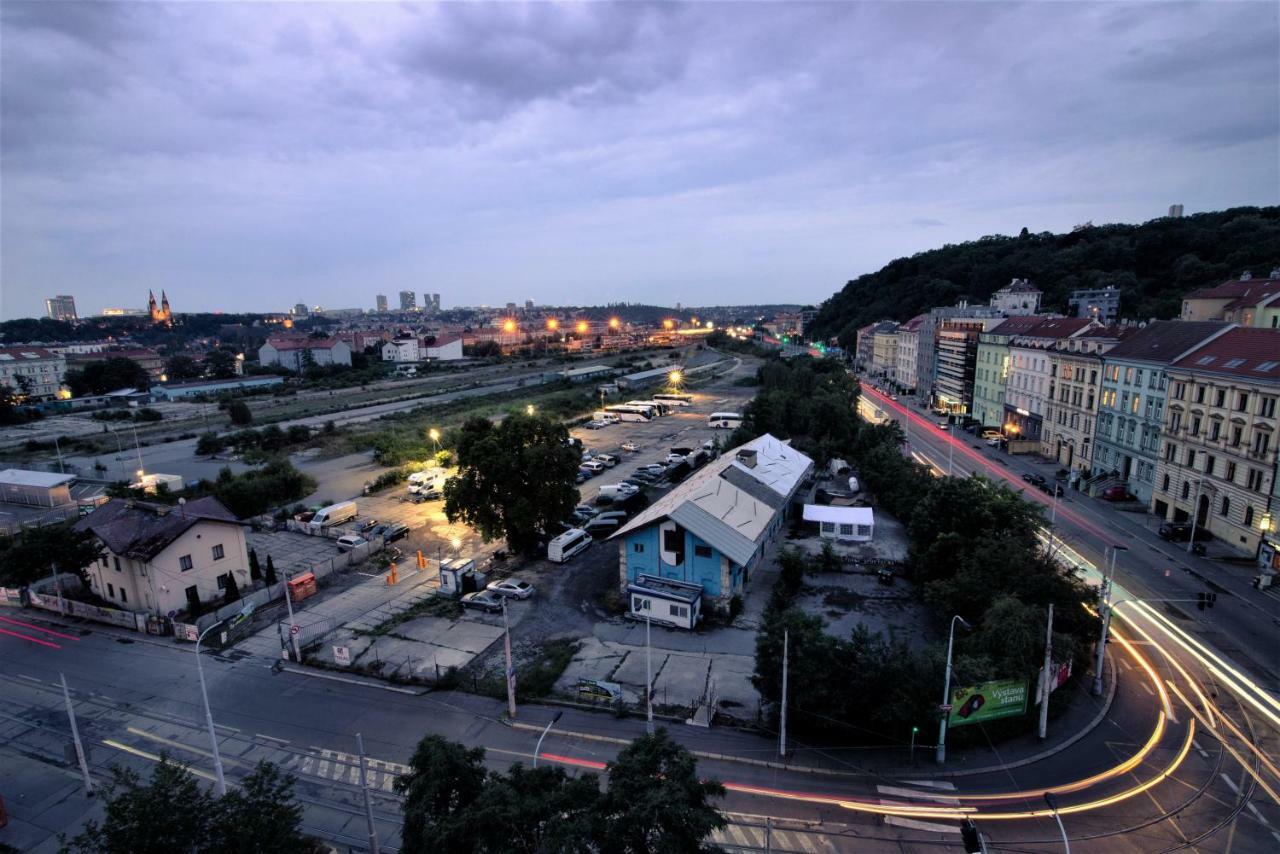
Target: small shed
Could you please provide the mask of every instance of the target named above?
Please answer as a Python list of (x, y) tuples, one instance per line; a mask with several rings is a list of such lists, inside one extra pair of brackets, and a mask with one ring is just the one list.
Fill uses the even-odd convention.
[(699, 621), (702, 592), (701, 585), (643, 574), (627, 586), (628, 600), (628, 618), (643, 620), (648, 618), (651, 622), (686, 629), (693, 629)]
[(41, 507), (56, 507), (71, 504), (69, 485), (75, 478), (71, 475), (17, 469), (6, 469), (0, 472), (0, 502)]
[(845, 541), (868, 542), (873, 539), (874, 525), (873, 509), (868, 507), (805, 504), (803, 514), (803, 520), (818, 523), (821, 537)]

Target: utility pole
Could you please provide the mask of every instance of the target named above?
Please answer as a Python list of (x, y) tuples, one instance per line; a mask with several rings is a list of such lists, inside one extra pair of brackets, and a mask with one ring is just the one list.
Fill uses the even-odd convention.
[(509, 716), (513, 719), (517, 718), (516, 695), (515, 691), (516, 683), (516, 675), (513, 663), (506, 600), (503, 596), (502, 605), (502, 611), (504, 634), (504, 646), (506, 666), (506, 680)]
[(1051, 687), (1052, 645), (1053, 602), (1048, 607), (1045, 654), (1041, 683), (1041, 704), (1039, 718), (1038, 736), (1041, 741), (1045, 740), (1047, 733), (1047, 719), (1049, 699)]
[(73, 706), (66, 680), (65, 675), (60, 673), (60, 678), (70, 725), (73, 740), (79, 765), (82, 773), (87, 796), (93, 797), (94, 793), (92, 782), (87, 764), (87, 760), (79, 734)]
[(135, 440), (135, 447), (138, 461), (139, 475), (141, 478), (141, 473), (145, 470), (144, 467), (136, 427), (136, 423), (133, 423), (132, 428)]
[(361, 733), (355, 735), (359, 761), (360, 783), (363, 796), (369, 843), (370, 854), (379, 854), (379, 844), (374, 822), (371, 800), (367, 779), (367, 766)]
[(54, 438), (55, 450), (59, 467), (59, 472), (65, 475), (65, 471), (58, 438), (55, 434)]
[(1115, 574), (1117, 555), (1120, 550), (1128, 550), (1126, 546), (1120, 545), (1112, 545), (1108, 572), (1103, 581), (1100, 596), (1100, 614), (1102, 623), (1100, 636), (1096, 651), (1095, 674), (1092, 689), (1093, 696), (1101, 696), (1103, 689), (1103, 670), (1107, 640), (1112, 611), (1111, 600)]
[(970, 629), (970, 624), (958, 615), (954, 615), (950, 624), (945, 671), (943, 701), (940, 707), (941, 714), (939, 739), (935, 755), (936, 764), (945, 764), (945, 741), (951, 707), (950, 687), (952, 668), (955, 626), (958, 621), (966, 629)]
[(216, 775), (216, 792), (219, 797), (226, 796), (226, 787), (216, 731), (213, 723), (200, 654), (200, 644), (206, 634), (222, 624), (216, 621), (198, 635), (195, 648), (195, 655), (207, 726), (211, 743), (212, 754)]
[(782, 687), (780, 723), (780, 756), (785, 759), (786, 753), (786, 731), (788, 696), (788, 665), (789, 643), (789, 630), (784, 629), (784, 652), (782, 668)]
[(295, 630), (297, 627), (292, 606), (289, 585), (289, 576), (286, 572), (284, 582), (284, 596), (286, 603), (289, 621), (289, 644), (292, 648), (295, 663), (301, 663), (301, 657), (298, 642), (298, 634)]
[(646, 609), (646, 701), (647, 717), (646, 730), (649, 735), (654, 734), (653, 707), (652, 703), (653, 691), (653, 682), (651, 662), (651, 647), (650, 640), (651, 620)]

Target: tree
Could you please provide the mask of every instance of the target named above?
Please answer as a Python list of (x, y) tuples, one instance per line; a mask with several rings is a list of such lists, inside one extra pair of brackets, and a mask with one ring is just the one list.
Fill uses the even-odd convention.
[(608, 788), (599, 808), (600, 851), (610, 854), (646, 854), (650, 852), (695, 852), (717, 850), (705, 841), (714, 831), (727, 825), (725, 819), (711, 803), (711, 798), (724, 797), (725, 789), (718, 781), (701, 779), (697, 774), (696, 761), (690, 752), (673, 741), (663, 728), (655, 733), (639, 737), (621, 751), (616, 760), (608, 764)]
[(246, 518), (264, 513), (273, 507), (290, 502), (296, 501), (314, 490), (316, 481), (297, 470), (287, 459), (273, 458), (260, 468), (233, 475), (226, 468), (227, 476), (220, 473), (214, 487), (214, 494), (225, 506), (240, 518)]
[(234, 788), (218, 799), (183, 766), (175, 763), (163, 754), (146, 783), (137, 772), (117, 766), (112, 767), (112, 782), (103, 788), (104, 817), (101, 822), (91, 820), (72, 841), (60, 836), (63, 854), (170, 854), (177, 851), (199, 854), (311, 854), (320, 849), (301, 833), (302, 810), (293, 798), (294, 777), (282, 775), (274, 764), (261, 762)]
[(466, 814), (478, 800), (484, 788), (486, 777), (483, 748), (469, 748), (435, 735), (428, 735), (419, 742), (409, 763), (410, 771), (395, 780), (395, 790), (406, 798), (403, 805), (404, 824), (402, 834), (402, 848), (412, 852), (473, 850), (474, 831), (464, 826)]
[(208, 431), (199, 436), (195, 450), (196, 455), (201, 456), (214, 456), (225, 446), (225, 442), (213, 431)]
[(205, 367), (210, 377), (217, 379), (228, 379), (235, 376), (236, 354), (228, 350), (220, 349), (214, 349), (207, 354), (205, 361)]
[(150, 781), (145, 783), (137, 772), (120, 766), (111, 767), (112, 781), (102, 789), (105, 812), (102, 822), (89, 821), (79, 835), (63, 846), (62, 851), (83, 854), (167, 854), (198, 851), (207, 843), (215, 805), (214, 797), (183, 766), (173, 763), (164, 755), (153, 768)]
[(228, 406), (228, 414), (232, 424), (243, 426), (252, 423), (253, 417), (248, 405), (242, 400), (234, 400)]
[(301, 826), (303, 810), (294, 797), (293, 788), (296, 781), (292, 775), (282, 774), (277, 766), (268, 762), (260, 762), (251, 773), (242, 779), (238, 788), (230, 788), (225, 796), (219, 799), (211, 822), (209, 854), (309, 854), (329, 848), (318, 846), (302, 835)]
[(240, 593), (233, 572), (228, 572), (226, 584), (224, 591), (224, 604), (232, 604), (240, 599)]
[(22, 586), (49, 576), (52, 567), (56, 566), (59, 571), (78, 574), (87, 587), (88, 581), (86, 568), (105, 554), (99, 540), (89, 532), (76, 532), (70, 522), (56, 525), (25, 529), (15, 536), (0, 539), (0, 580), (7, 586)]
[(165, 373), (169, 382), (181, 382), (200, 378), (203, 373), (202, 367), (194, 358), (181, 354), (170, 357), (166, 362)]
[(596, 808), (601, 795), (596, 775), (570, 776), (562, 769), (545, 766), (531, 769), (517, 763), (505, 774), (491, 773), (486, 780), (483, 793), (461, 817), (474, 851), (499, 852), (524, 852), (528, 854), (584, 852), (593, 851), (591, 841), (595, 834)]
[(262, 572), (258, 556), (255, 549), (249, 549), (249, 567), (250, 579), (255, 582), (262, 580)]
[(278, 579), (272, 556), (268, 554), (266, 563), (264, 580), (268, 586), (276, 584)]
[(511, 413), (498, 425), (480, 416), (468, 420), (462, 428), (456, 448), (459, 474), (445, 485), (445, 513), (450, 522), (461, 521), (477, 529), (486, 542), (503, 536), (511, 550), (526, 555), (536, 554), (551, 526), (568, 516), (580, 496), (573, 482), (581, 459), (578, 452), (568, 444), (568, 432), (562, 424), (545, 417)]
[(136, 362), (127, 358), (114, 357), (89, 363), (83, 369), (67, 371), (64, 381), (75, 397), (80, 397), (93, 394), (102, 394), (120, 389), (133, 388), (144, 391), (150, 387), (150, 375)]

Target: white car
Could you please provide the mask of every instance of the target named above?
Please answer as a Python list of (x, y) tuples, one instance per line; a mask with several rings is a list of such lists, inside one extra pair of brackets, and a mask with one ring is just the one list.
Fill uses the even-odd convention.
[(640, 468), (640, 470), (646, 471), (656, 476), (662, 475), (667, 470), (666, 466), (659, 464), (649, 464)]
[(633, 452), (638, 452), (639, 448), (637, 444), (633, 442), (625, 442), (620, 446), (624, 451)]
[(349, 551), (366, 544), (367, 541), (362, 537), (357, 535), (344, 535), (336, 540), (336, 544), (339, 551)]
[(491, 582), (486, 586), (487, 590), (502, 596), (524, 600), (529, 598), (534, 592), (534, 586), (526, 581), (514, 579), (505, 579)]

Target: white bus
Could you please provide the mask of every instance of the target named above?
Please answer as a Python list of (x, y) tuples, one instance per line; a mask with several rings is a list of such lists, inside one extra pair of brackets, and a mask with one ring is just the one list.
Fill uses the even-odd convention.
[(655, 417), (669, 415), (672, 408), (670, 404), (654, 400), (635, 400), (631, 401), (627, 401), (625, 405), (644, 407), (652, 409)]
[(682, 407), (690, 406), (693, 400), (692, 395), (680, 394), (667, 394), (659, 393), (652, 396), (652, 400)]
[(735, 429), (742, 424), (742, 415), (738, 413), (726, 412), (719, 412), (708, 415), (708, 426), (714, 429)]
[(618, 416), (619, 420), (626, 422), (647, 422), (651, 420), (652, 408), (645, 408), (623, 405), (613, 405), (605, 408), (605, 411), (612, 413)]
[(565, 563), (578, 553), (589, 547), (592, 542), (592, 536), (580, 528), (573, 528), (552, 539), (548, 545), (548, 560), (558, 563)]

